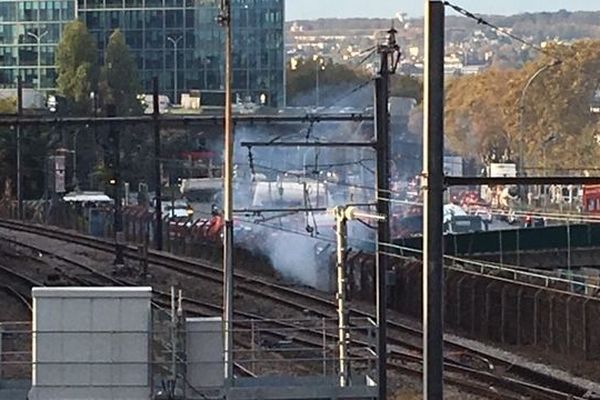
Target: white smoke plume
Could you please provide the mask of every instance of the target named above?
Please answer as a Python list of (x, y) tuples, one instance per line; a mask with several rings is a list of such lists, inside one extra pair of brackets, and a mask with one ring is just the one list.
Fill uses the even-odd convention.
[[(320, 182), (330, 190), (327, 204), (318, 204), (329, 208), (361, 201), (374, 201), (375, 170), (375, 152), (371, 149), (337, 148), (294, 148), (273, 146), (248, 148), (240, 145), (246, 141), (265, 142), (290, 141), (369, 141), (373, 139), (373, 122), (349, 122), (345, 123), (321, 123), (298, 125), (237, 125), (235, 132), (234, 156), (235, 168), (234, 209), (255, 209), (254, 194), (255, 183), (260, 180), (275, 183), (285, 175), (285, 179), (307, 179)], [(267, 256), (276, 270), (285, 278), (297, 283), (324, 290), (330, 290), (335, 270), (329, 266), (330, 255), (335, 249), (335, 222), (332, 214), (308, 215), (304, 213), (289, 215), (282, 213), (237, 213), (235, 243), (252, 251)], [(349, 224), (349, 247), (370, 250), (374, 247), (374, 230), (355, 221)], [(372, 101), (372, 88), (368, 87), (356, 94), (362, 103), (366, 97)], [(313, 202), (296, 206), (316, 207)], [(351, 100), (346, 99), (344, 105), (353, 105)], [(282, 205), (272, 204), (276, 209)], [(269, 207), (267, 203), (260, 207)]]

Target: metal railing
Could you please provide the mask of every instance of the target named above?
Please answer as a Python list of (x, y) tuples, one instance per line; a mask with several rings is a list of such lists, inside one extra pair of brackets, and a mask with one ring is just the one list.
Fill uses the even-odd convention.
[[(445, 267), (451, 270), (475, 272), (493, 277), (500, 277), (506, 279), (511, 279), (519, 282), (546, 287), (561, 288), (564, 290), (596, 297), (600, 297), (600, 284), (589, 283), (581, 280), (590, 279), (585, 275), (570, 273), (570, 279), (549, 275), (555, 271), (544, 273), (545, 271), (529, 269), (523, 267), (476, 260), (447, 255), (443, 257), (447, 262)], [(391, 244), (384, 245), (391, 249), (398, 251), (398, 254), (388, 252), (389, 255), (396, 258), (411, 259), (415, 259), (422, 256), (422, 250), (408, 247)]]
[[(213, 339), (222, 337), (224, 325), (219, 323), (220, 329), (189, 329), (181, 320), (174, 326), (167, 310), (154, 308), (152, 327), (147, 330), (120, 330), (87, 329), (81, 330), (34, 330), (30, 322), (6, 322), (0, 324), (0, 379), (28, 379), (44, 370), (54, 369), (54, 380), (38, 381), (40, 387), (62, 387), (63, 372), (70, 371), (83, 380), (79, 382), (73, 376), (67, 385), (72, 387), (105, 386), (145, 387), (152, 386), (156, 392), (176, 381), (182, 390), (203, 391), (216, 387), (195, 387), (188, 377), (199, 371), (217, 376), (223, 373), (223, 353), (214, 357), (214, 349), (206, 347), (207, 357), (187, 354), (188, 346), (194, 335), (212, 335)], [(232, 358), (234, 362), (237, 376), (281, 376), (289, 378), (322, 377), (324, 382), (335, 382), (340, 372), (340, 363), (347, 363), (350, 383), (355, 376), (362, 383), (363, 377), (374, 373), (376, 362), (376, 326), (370, 319), (352, 319), (346, 333), (347, 355), (341, 358), (339, 354), (338, 324), (336, 319), (308, 318), (304, 319), (243, 319), (234, 321)], [(123, 382), (119, 374), (102, 374), (107, 366), (136, 372), (139, 380)], [(96, 353), (92, 348), (102, 342), (105, 349)], [(51, 349), (46, 347), (51, 342), (58, 346)], [(94, 371), (100, 372), (103, 378), (95, 376)]]

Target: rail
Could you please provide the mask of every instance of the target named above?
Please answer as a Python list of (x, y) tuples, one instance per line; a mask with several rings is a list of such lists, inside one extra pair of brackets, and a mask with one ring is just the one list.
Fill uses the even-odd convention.
[[(311, 314), (326, 317), (330, 316), (335, 303), (329, 300), (280, 285), (270, 284), (250, 276), (237, 276), (241, 278), (239, 290), (263, 297), (268, 296), (280, 306), (293, 307), (298, 310), (310, 310)], [(221, 278), (220, 269), (205, 263), (167, 255), (162, 253), (152, 252), (150, 263), (157, 265), (191, 276), (204, 277), (218, 283)], [(104, 247), (104, 251), (113, 251), (109, 241), (95, 239), (81, 235), (44, 227), (10, 222), (9, 229), (24, 230), (38, 234), (74, 242), (80, 241), (89, 246), (96, 242), (96, 246)], [(409, 332), (419, 337), (420, 331), (390, 320), (389, 327), (397, 331), (390, 339), (395, 344), (420, 352), (420, 347), (412, 345), (404, 339), (400, 339), (400, 334)], [(491, 359), (495, 366), (503, 365), (503, 361), (492, 356), (457, 344), (450, 341), (448, 345), (453, 352), (460, 351), (473, 355), (477, 358)], [(185, 304), (195, 310), (208, 310), (200, 313), (220, 313), (220, 306), (185, 298)], [(321, 334), (317, 331), (313, 331), (308, 338), (294, 338), (302, 345), (318, 346), (322, 342)], [(419, 364), (420, 356), (392, 350), (391, 357)], [(464, 368), (461, 373), (473, 375), (472, 371), (461, 365), (456, 366), (456, 362), (449, 357), (446, 362), (449, 368)], [(557, 382), (547, 385), (557, 390), (564, 388), (567, 383), (561, 381)], [(367, 313), (354, 309), (350, 312), (356, 316), (371, 316)], [(245, 313), (235, 313), (239, 316), (254, 320), (256, 315), (249, 315)], [(570, 395), (578, 396), (580, 392), (578, 388), (571, 388)], [(540, 374), (530, 371), (523, 374), (536, 376), (541, 379)], [(136, 257), (136, 253), (130, 252), (128, 256)], [(486, 377), (489, 380), (502, 378)], [(253, 282), (253, 287), (249, 287), (249, 282)], [(281, 335), (281, 339), (290, 335)], [(421, 367), (415, 366), (417, 372)], [(551, 398), (567, 398), (565, 397), (547, 397)], [(411, 373), (416, 373), (414, 368)], [(265, 290), (265, 284), (269, 289)], [(280, 329), (286, 327), (282, 325)]]

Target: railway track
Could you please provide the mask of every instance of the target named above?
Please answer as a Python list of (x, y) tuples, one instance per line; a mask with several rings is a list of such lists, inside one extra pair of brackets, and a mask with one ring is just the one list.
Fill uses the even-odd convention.
[[(62, 260), (93, 274), (97, 279), (91, 279), (75, 277), (69, 277), (73, 284), (85, 286), (135, 286), (135, 283), (122, 280), (113, 277), (77, 261), (62, 257)], [(32, 278), (2, 264), (0, 264), (0, 275), (7, 275), (11, 278), (20, 281), (22, 287), (23, 282), (28, 288), (28, 293), (21, 290), (17, 290), (10, 286), (12, 293), (26, 304), (32, 312), (32, 299), (30, 293), (31, 287), (42, 287), (47, 285), (42, 282)], [(207, 303), (186, 299), (186, 302), (192, 302), (193, 308), (190, 313), (195, 316), (213, 316), (216, 311), (220, 311), (222, 307)], [(163, 291), (153, 290), (153, 305), (163, 308), (170, 307), (170, 294)], [(235, 367), (240, 375), (245, 376), (254, 376), (253, 373), (241, 364), (236, 364)], [(29, 249), (33, 246), (27, 246)]]
[[(471, 359), (470, 363), (459, 361), (450, 356), (446, 357), (446, 371), (473, 377), (475, 382), (485, 382), (485, 385), (476, 385), (467, 390), (488, 396), (501, 388), (512, 391), (519, 396), (531, 396), (536, 399), (581, 399), (586, 389), (554, 377), (520, 366), (514, 366), (505, 360), (465, 346), (450, 340), (446, 340), (447, 354), (460, 354), (462, 359)], [(257, 297), (274, 302), (299, 311), (308, 311), (314, 316), (322, 318), (335, 318), (335, 303), (330, 299), (293, 288), (263, 280), (242, 272), (236, 272), (236, 290)], [(420, 368), (422, 349), (420, 345), (421, 331), (411, 326), (394, 321), (388, 321), (391, 367), (407, 374), (421, 374)], [(149, 251), (149, 264), (188, 276), (220, 284), (222, 279), (221, 268), (211, 263), (183, 258), (152, 251)], [(51, 228), (11, 221), (0, 220), (0, 227), (30, 233), (81, 245), (100, 251), (112, 253), (114, 249), (114, 242)], [(206, 311), (220, 314), (222, 306), (199, 302), (186, 298), (186, 304), (193, 308), (201, 307)], [(140, 260), (136, 247), (126, 246), (125, 257), (135, 260)], [(372, 318), (370, 313), (357, 309), (351, 309), (351, 317)], [(312, 332), (313, 338), (303, 338), (305, 346), (319, 344), (322, 336), (319, 332), (319, 342), (316, 341), (316, 332)], [(103, 276), (111, 284), (132, 284), (109, 276)], [(261, 317), (244, 313), (237, 313), (236, 317), (256, 319)], [(27, 243), (14, 243), (39, 251), (42, 250)], [(509, 376), (495, 375), (493, 371), (507, 370)], [(83, 264), (78, 267), (86, 269), (91, 273), (98, 272)], [(55, 255), (58, 259), (73, 264), (73, 260)], [(355, 339), (353, 344), (366, 345), (364, 341)], [(461, 385), (466, 383), (458, 378), (454, 383)], [(487, 365), (487, 370), (482, 371), (481, 364)], [(503, 393), (501, 398), (509, 398), (507, 393)], [(448, 376), (450, 384), (453, 378)], [(407, 349), (407, 352), (396, 348)], [(162, 296), (166, 293), (156, 293)]]
[[(74, 284), (90, 286), (104, 285), (127, 286), (136, 284), (125, 280), (112, 277), (85, 264), (65, 257), (59, 257), (63, 262), (67, 262), (94, 275), (96, 279), (71, 277)], [(390, 367), (399, 372), (413, 376), (420, 376), (422, 372), (419, 366), (422, 360), (417, 356), (400, 352), (394, 352), (395, 360), (390, 362)], [(236, 318), (266, 322), (277, 330), (266, 332), (271, 336), (277, 339), (289, 339), (286, 330), (295, 331), (298, 327), (291, 323), (270, 320), (250, 313), (235, 311)], [(221, 306), (192, 299), (184, 298), (185, 307), (192, 315), (209, 316), (222, 312)], [(309, 346), (318, 350), (321, 345), (322, 333), (316, 329), (304, 329), (301, 335), (294, 335), (294, 342), (302, 346)], [(490, 396), (490, 386), (463, 381), (455, 377), (448, 376), (445, 380), (449, 383), (475, 394)], [(5, 266), (0, 265), (0, 269), (4, 273), (15, 277), (32, 286), (44, 286), (43, 283)], [(159, 290), (153, 290), (154, 298), (154, 305), (164, 308), (168, 307), (169, 294)], [(500, 395), (491, 398), (516, 400), (523, 398), (505, 391)], [(236, 364), (236, 369), (247, 376), (252, 376), (252, 372), (240, 364)], [(250, 325), (243, 323), (236, 323), (236, 329), (249, 329)], [(452, 372), (466, 372), (459, 367), (451, 367)], [(354, 344), (368, 346), (368, 344), (354, 339)], [(488, 377), (485, 381), (501, 381), (496, 377)], [(330, 341), (338, 338), (333, 335), (328, 335)], [(24, 246), (31, 249), (36, 247), (26, 243)], [(45, 252), (40, 249), (36, 250)]]
[[(30, 293), (31, 282), (26, 282), (24, 285), (24, 278), (12, 273), (11, 269), (0, 263), (0, 274), (4, 273), (8, 275), (8, 279), (3, 279), (0, 288), (2, 290), (22, 304), (32, 313), (33, 308), (32, 299)], [(33, 283), (38, 281), (32, 280)]]

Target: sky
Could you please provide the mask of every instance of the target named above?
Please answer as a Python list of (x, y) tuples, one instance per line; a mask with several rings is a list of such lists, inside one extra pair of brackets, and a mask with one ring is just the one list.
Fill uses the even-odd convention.
[[(424, 0), (286, 0), (286, 20), (305, 19), (313, 19), (327, 17), (338, 17), (342, 18), (349, 17), (392, 17), (399, 11), (405, 12), (410, 16), (415, 17), (423, 15)], [(449, 0), (452, 2), (475, 13), (507, 15), (526, 12), (567, 10), (572, 11), (580, 10), (591, 11), (600, 11), (600, 0)]]

